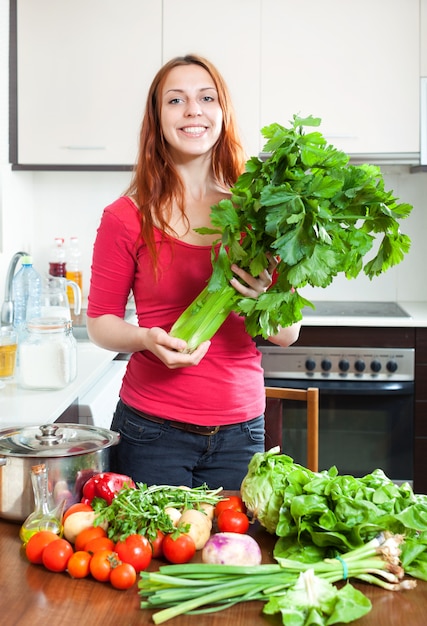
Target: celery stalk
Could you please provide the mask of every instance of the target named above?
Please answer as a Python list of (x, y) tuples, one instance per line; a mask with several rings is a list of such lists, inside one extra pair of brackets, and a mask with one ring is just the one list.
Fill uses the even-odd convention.
[(181, 315), (174, 324), (170, 332), (172, 336), (185, 340), (187, 343), (187, 352), (191, 353), (203, 342), (211, 339), (226, 319), (232, 310), (235, 302), (238, 296), (236, 291), (231, 285), (226, 284), (219, 290), (213, 291), (209, 289), (209, 285), (200, 293)]

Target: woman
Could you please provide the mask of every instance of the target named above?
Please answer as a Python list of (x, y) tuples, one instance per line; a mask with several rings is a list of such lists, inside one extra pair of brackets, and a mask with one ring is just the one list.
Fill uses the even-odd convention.
[[(252, 338), (246, 333), (243, 319), (232, 312), (211, 341), (204, 342), (191, 354), (185, 353), (186, 343), (167, 334), (173, 323), (205, 285), (211, 273), (211, 247), (214, 237), (199, 234), (194, 229), (210, 225), (210, 207), (229, 195), (230, 188), (244, 168), (244, 158), (227, 89), (219, 73), (207, 60), (194, 56), (174, 58), (159, 70), (150, 88), (140, 134), (139, 155), (130, 186), (125, 195), (105, 209), (95, 242), (88, 310), (88, 330), (91, 341), (107, 349), (131, 354), (111, 428), (121, 433), (120, 444), (113, 449), (112, 470), (132, 476), (135, 481), (147, 483), (195, 486), (206, 484), (211, 488), (238, 489), (253, 453), (264, 450), (264, 382), (259, 353)], [(256, 279), (233, 265), (235, 276), (231, 282), (240, 293), (255, 298), (270, 285), (274, 263)], [(271, 340), (284, 347), (298, 338), (299, 324), (282, 330)], [(128, 297), (132, 291), (134, 296), (139, 326), (126, 323), (123, 318)]]

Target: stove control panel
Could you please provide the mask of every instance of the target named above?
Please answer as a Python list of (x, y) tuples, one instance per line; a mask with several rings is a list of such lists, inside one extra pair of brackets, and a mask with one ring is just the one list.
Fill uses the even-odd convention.
[(294, 347), (284, 348), (276, 346), (263, 346), (257, 346), (262, 354), (262, 364), (266, 378), (329, 380), (381, 380), (414, 381), (415, 350), (411, 348), (400, 349), (388, 348), (317, 347)]

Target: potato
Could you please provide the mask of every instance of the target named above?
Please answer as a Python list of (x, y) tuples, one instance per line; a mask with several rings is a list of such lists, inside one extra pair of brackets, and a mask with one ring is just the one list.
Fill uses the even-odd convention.
[(179, 520), (181, 516), (181, 511), (173, 507), (166, 507), (165, 509), (165, 513), (169, 516), (172, 522), (173, 526), (177, 526)]
[(204, 512), (194, 509), (188, 509), (184, 511), (179, 520), (179, 525), (189, 524), (190, 528), (187, 533), (194, 541), (196, 546), (196, 550), (200, 550), (204, 547), (210, 536), (212, 525), (212, 520)]
[[(63, 528), (63, 535), (69, 542), (74, 544), (77, 536), (81, 531), (93, 526), (97, 515), (94, 511), (79, 511), (69, 515), (65, 520)], [(106, 531), (109, 523), (105, 522), (100, 524)]]

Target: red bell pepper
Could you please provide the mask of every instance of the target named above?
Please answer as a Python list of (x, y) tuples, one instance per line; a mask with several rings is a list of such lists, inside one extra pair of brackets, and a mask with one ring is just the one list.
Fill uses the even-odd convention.
[(133, 480), (128, 476), (112, 472), (105, 472), (96, 474), (89, 479), (83, 486), (81, 503), (91, 504), (94, 498), (102, 498), (110, 505), (115, 496), (125, 485), (128, 487), (135, 488), (136, 486)]

